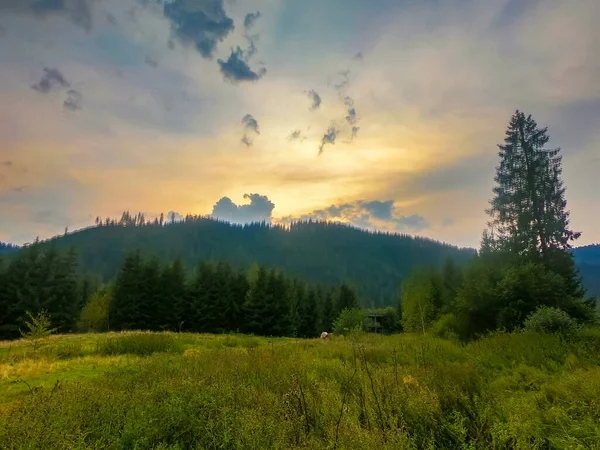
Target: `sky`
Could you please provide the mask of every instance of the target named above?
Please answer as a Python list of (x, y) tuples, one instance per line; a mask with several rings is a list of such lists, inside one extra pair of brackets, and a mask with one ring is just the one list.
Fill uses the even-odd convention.
[(0, 241), (21, 244), (93, 224), (96, 217), (119, 217), (124, 210), (144, 212), (149, 217), (170, 212), (208, 215), (235, 222), (262, 220), (284, 223), (306, 218), (341, 221), (363, 228), (420, 235), (461, 246), (478, 247), (492, 190), (498, 148), (512, 114), (518, 109), (532, 115), (540, 126), (548, 126), (551, 147), (561, 147), (572, 229), (584, 232), (578, 246), (600, 241), (600, 205), (597, 182), (600, 166), (600, 32), (600, 2), (595, 0), (163, 0), (0, 0)]

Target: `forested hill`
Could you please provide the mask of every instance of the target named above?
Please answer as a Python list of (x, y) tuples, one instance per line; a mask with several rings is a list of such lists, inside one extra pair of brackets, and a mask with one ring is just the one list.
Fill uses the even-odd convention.
[(248, 267), (256, 263), (283, 270), (290, 275), (298, 276), (310, 281), (328, 284), (350, 281), (354, 283), (366, 304), (376, 306), (391, 304), (401, 283), (415, 266), (440, 266), (449, 258), (460, 264), (469, 260), (476, 252), (471, 249), (461, 249), (428, 239), (402, 235), (367, 232), (339, 224), (309, 222), (293, 224), (289, 229), (261, 224), (238, 226), (206, 218), (193, 217), (176, 223), (134, 225), (113, 222), (55, 238), (51, 242), (59, 249), (75, 248), (79, 254), (82, 271), (100, 274), (106, 280), (115, 275), (128, 251), (139, 248), (143, 253), (165, 260), (181, 257), (187, 266), (191, 267), (204, 260), (225, 260), (239, 267)]
[(19, 250), (19, 247), (11, 244), (0, 242), (0, 255), (15, 252)]
[(600, 298), (600, 244), (597, 244), (573, 249), (573, 252), (580, 275), (584, 278), (584, 283), (590, 294)]

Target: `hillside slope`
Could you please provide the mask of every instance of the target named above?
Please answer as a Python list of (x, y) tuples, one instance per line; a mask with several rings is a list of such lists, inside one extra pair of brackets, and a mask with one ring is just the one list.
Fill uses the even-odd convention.
[(246, 267), (256, 263), (278, 268), (311, 281), (325, 283), (354, 282), (368, 305), (378, 306), (392, 303), (401, 282), (415, 266), (440, 266), (449, 258), (460, 264), (469, 260), (476, 252), (471, 249), (462, 249), (423, 238), (367, 232), (341, 225), (311, 222), (295, 224), (288, 230), (259, 224), (237, 226), (204, 218), (196, 218), (161, 226), (157, 225), (132, 226), (110, 225), (91, 228), (50, 240), (57, 248), (76, 248), (80, 256), (81, 267), (84, 271), (98, 274), (105, 278), (114, 276), (127, 252), (137, 248), (148, 254), (167, 259), (181, 257), (189, 267), (200, 261), (224, 259), (237, 266)]

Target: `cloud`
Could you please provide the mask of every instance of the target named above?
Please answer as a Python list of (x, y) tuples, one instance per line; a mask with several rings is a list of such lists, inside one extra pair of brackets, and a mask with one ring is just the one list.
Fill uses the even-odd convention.
[(267, 196), (256, 194), (244, 194), (244, 199), (250, 200), (250, 204), (237, 205), (228, 197), (221, 198), (213, 207), (211, 215), (214, 218), (240, 224), (266, 221), (271, 222), (273, 209), (275, 208), (275, 204), (269, 200)]
[(257, 71), (253, 71), (249, 66), (246, 59), (253, 54), (251, 48), (249, 54), (245, 55), (243, 50), (238, 46), (236, 50), (232, 50), (227, 62), (220, 59), (218, 61), (221, 72), (225, 79), (229, 80), (233, 83), (248, 81), (251, 82), (259, 80), (265, 75), (267, 70), (263, 67)]
[(8, 167), (12, 167), (13, 165), (13, 161), (7, 160), (5, 161), (0, 162), (0, 166)]
[(158, 62), (149, 56), (147, 55), (146, 54), (144, 62), (151, 67), (155, 69), (158, 67)]
[(47, 93), (53, 90), (66, 88), (70, 86), (70, 83), (68, 82), (60, 71), (56, 69), (44, 68), (44, 73), (41, 79), (38, 83), (31, 86), (31, 87), (39, 92), (43, 93)]
[[(93, 24), (92, 19), (92, 0), (37, 0), (33, 1), (23, 0), (19, 0), (22, 4), (22, 8), (27, 12), (33, 13), (35, 17), (42, 19), (50, 15), (62, 15), (68, 18), (74, 24), (82, 28), (87, 32), (91, 30)], [(9, 8), (11, 3), (16, 3), (16, 1), (8, 0)]]
[(341, 75), (342, 79), (339, 83), (334, 85), (334, 87), (337, 91), (341, 91), (346, 87), (348, 86), (349, 82), (349, 75), (351, 71), (347, 69), (338, 72), (340, 76)]
[(312, 89), (307, 92), (308, 97), (312, 100), (312, 104), (310, 108), (308, 108), (312, 111), (318, 110), (322, 102), (322, 100), (320, 96), (315, 90)]
[(223, 0), (175, 0), (164, 5), (164, 16), (171, 21), (173, 34), (182, 44), (193, 45), (202, 56), (208, 59), (212, 58), (218, 44), (224, 40), (234, 29), (234, 22), (225, 12)]
[(241, 142), (245, 144), (248, 147), (252, 146), (253, 142), (251, 138), (247, 133), (252, 132), (256, 134), (260, 134), (259, 127), (257, 120), (250, 114), (246, 114), (241, 121), (244, 126), (245, 130), (243, 137), (241, 138)]
[(244, 21), (244, 27), (247, 31), (248, 30), (253, 27), (256, 21), (261, 15), (260, 11), (255, 12), (257, 13), (249, 13), (245, 16)]
[(298, 141), (303, 142), (306, 138), (307, 137), (303, 135), (301, 130), (299, 129), (295, 129), (286, 139), (289, 141)]
[(356, 124), (358, 120), (356, 110), (354, 107), (354, 101), (351, 97), (347, 96), (344, 99), (344, 103), (347, 107), (347, 116), (345, 117), (346, 121), (351, 127), (351, 133), (346, 143), (351, 143), (355, 139), (357, 134), (360, 129)]
[(351, 130), (351, 134), (346, 142), (347, 143), (352, 143), (355, 138), (356, 138), (357, 134), (360, 129), (360, 127), (356, 126), (352, 126)]
[(391, 220), (392, 216), (393, 200), (381, 201), (376, 200), (374, 201), (364, 202), (360, 202), (360, 205), (375, 218), (383, 220)]
[(354, 55), (352, 59), (356, 61), (363, 61), (364, 56), (362, 52), (359, 51)]
[(249, 130), (253, 131), (257, 134), (260, 134), (259, 127), (257, 120), (251, 115), (247, 114), (243, 117), (242, 122), (247, 130)]
[(336, 139), (337, 137), (338, 131), (334, 125), (333, 125), (328, 128), (327, 132), (323, 135), (320, 146), (319, 147), (319, 154), (322, 154), (325, 146), (327, 144), (335, 144)]
[(184, 216), (181, 214), (177, 212), (173, 211), (169, 211), (166, 216), (168, 221), (171, 222), (180, 222), (184, 220)]
[(106, 20), (109, 24), (114, 26), (118, 26), (118, 21), (114, 15), (112, 13), (108, 12), (104, 12), (104, 17), (105, 15)]
[(68, 98), (64, 101), (63, 106), (65, 108), (72, 111), (81, 110), (82, 108), (82, 95), (79, 91), (71, 89), (67, 92)]
[(347, 124), (353, 125), (358, 121), (356, 111), (354, 107), (350, 107), (348, 110), (348, 114), (346, 117), (346, 121), (349, 123)]
[(277, 220), (282, 223), (289, 223), (300, 220), (302, 221), (311, 220), (339, 222), (345, 223), (362, 229), (397, 232), (419, 232), (430, 227), (429, 223), (423, 216), (416, 214), (406, 216), (398, 213), (393, 200), (382, 201), (378, 200), (359, 200), (354, 202), (334, 205), (305, 214), (297, 217), (290, 216)]

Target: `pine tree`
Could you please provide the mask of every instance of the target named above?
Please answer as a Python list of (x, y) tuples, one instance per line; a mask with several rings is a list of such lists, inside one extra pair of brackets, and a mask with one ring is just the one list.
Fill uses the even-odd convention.
[(189, 319), (183, 315), (187, 297), (186, 276), (182, 260), (178, 258), (173, 263), (163, 268), (160, 278), (158, 289), (160, 292), (160, 303), (157, 310), (161, 318), (159, 329), (167, 330), (178, 331), (183, 327), (183, 323)]
[(317, 337), (320, 333), (319, 327), (322, 320), (320, 316), (320, 309), (317, 303), (317, 293), (313, 287), (306, 290), (303, 284), (299, 283), (297, 287), (299, 307), (298, 309), (299, 315), (298, 336), (302, 337), (311, 338)]
[(490, 202), (491, 207), (486, 211), (491, 218), (489, 225), (491, 232), (484, 234), (482, 245), (484, 252), (499, 250), (535, 262), (540, 261), (550, 269), (561, 273), (571, 287), (571, 295), (579, 297), (583, 294), (580, 283), (575, 271), (572, 255), (567, 250), (571, 247), (570, 243), (580, 237), (581, 233), (575, 232), (569, 229), (569, 213), (566, 208), (565, 189), (561, 176), (561, 163), (560, 148), (552, 149), (545, 148), (550, 139), (546, 128), (540, 128), (532, 117), (517, 110), (512, 117), (506, 132), (505, 143), (498, 145), (500, 162), (496, 170), (494, 196)]
[(560, 148), (552, 149), (544, 148), (549, 141), (547, 128), (540, 128), (532, 117), (517, 110), (512, 117), (506, 133), (505, 144), (498, 145), (500, 161), (496, 171), (494, 194), (488, 213), (492, 219), (489, 224), (502, 248), (518, 254), (527, 254), (538, 252), (545, 256), (549, 248), (570, 249), (570, 242), (578, 238), (580, 234), (569, 229), (569, 213), (566, 209), (565, 188), (561, 178), (561, 163)]
[(135, 328), (158, 331), (168, 329), (170, 316), (172, 313), (171, 309), (167, 306), (167, 298), (169, 287), (165, 286), (165, 281), (163, 277), (164, 273), (167, 269), (164, 269), (157, 258), (153, 257), (148, 260), (144, 261), (140, 273), (141, 280), (139, 288), (140, 290), (138, 299), (136, 323)]
[(140, 307), (142, 303), (142, 284), (144, 279), (143, 274), (143, 262), (139, 251), (135, 251), (128, 254), (117, 276), (113, 292), (113, 297), (109, 317), (111, 329), (118, 330), (137, 329), (140, 322)]
[(260, 266), (256, 272), (255, 280), (251, 283), (246, 302), (244, 306), (244, 316), (245, 318), (244, 331), (260, 335), (265, 335), (270, 331), (271, 318), (267, 316), (270, 314), (269, 307), (272, 302), (271, 281), (271, 274), (264, 267)]
[(354, 288), (347, 283), (343, 283), (339, 288), (337, 300), (335, 306), (335, 315), (337, 316), (342, 310), (347, 309), (352, 309), (359, 308), (360, 304), (358, 296)]
[(46, 266), (45, 295), (40, 301), (43, 308), (47, 310), (52, 320), (52, 324), (60, 332), (64, 333), (74, 329), (80, 305), (80, 299), (78, 286), (76, 254), (74, 249), (65, 254), (56, 253), (52, 248), (45, 253), (43, 265)]
[(201, 332), (214, 332), (218, 318), (220, 297), (215, 280), (215, 271), (214, 267), (207, 263), (201, 263), (198, 267), (195, 279), (192, 285), (191, 293), (195, 307), (195, 317), (196, 329)]
[(237, 332), (244, 328), (244, 306), (249, 289), (249, 283), (245, 271), (241, 270), (232, 275), (231, 284), (231, 299), (230, 314), (227, 315), (228, 327), (229, 331)]

